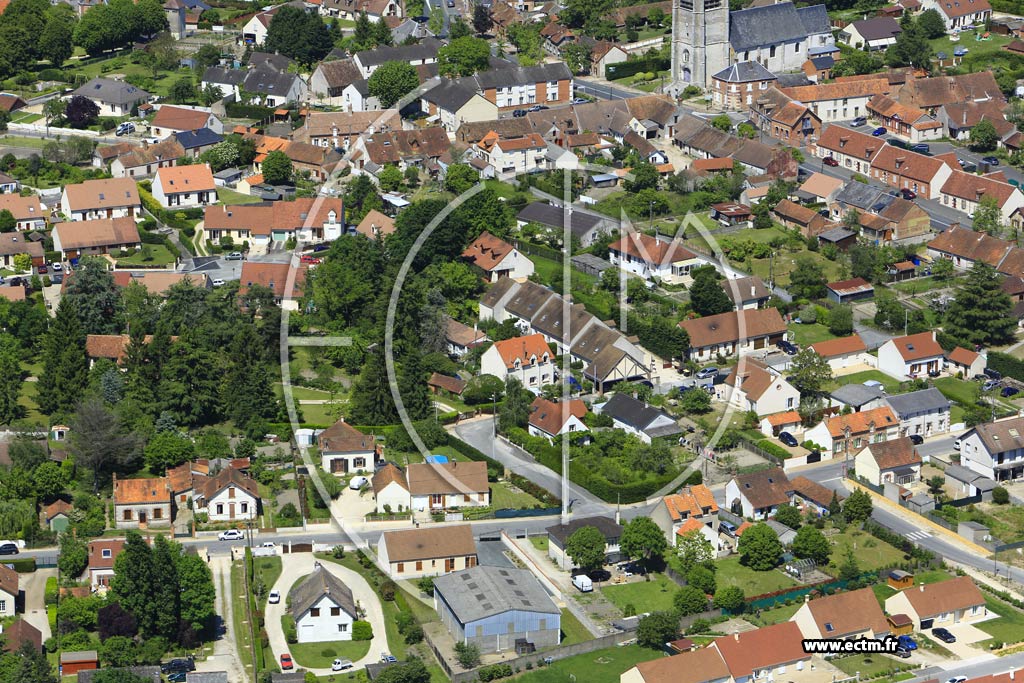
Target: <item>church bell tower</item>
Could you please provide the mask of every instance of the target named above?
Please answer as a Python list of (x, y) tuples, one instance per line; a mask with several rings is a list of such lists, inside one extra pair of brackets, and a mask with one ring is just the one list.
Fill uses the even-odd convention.
[(673, 88), (677, 93), (690, 84), (706, 89), (710, 87), (712, 75), (726, 68), (730, 63), (729, 28), (729, 0), (673, 0), (672, 23), (672, 70)]

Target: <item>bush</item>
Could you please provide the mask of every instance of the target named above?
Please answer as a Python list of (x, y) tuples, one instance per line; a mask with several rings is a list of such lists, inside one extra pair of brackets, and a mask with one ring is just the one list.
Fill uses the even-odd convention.
[(424, 638), (423, 628), (418, 624), (413, 624), (404, 630), (404, 637), (406, 644), (412, 645), (421, 642)]
[(769, 454), (782, 459), (787, 459), (791, 457), (791, 454), (779, 445), (767, 439), (761, 439), (755, 443), (756, 446)]
[(1010, 501), (1009, 494), (1006, 488), (997, 485), (992, 492), (992, 502), (1001, 505), (1007, 505)]
[(44, 591), (44, 605), (52, 605), (57, 603), (58, 593), (57, 577), (52, 576), (47, 578)]
[(234, 118), (262, 120), (272, 116), (274, 109), (255, 105), (246, 105), (239, 103), (227, 103), (225, 107), (228, 117)]
[(21, 558), (13, 560), (6, 560), (4, 564), (7, 564), (18, 573), (32, 573), (36, 571), (36, 559), (31, 557), (29, 558)]
[(354, 621), (352, 632), (353, 640), (362, 641), (372, 640), (373, 636), (372, 626), (369, 622), (363, 621)]
[(380, 597), (384, 600), (390, 602), (395, 600), (396, 584), (392, 581), (386, 581), (380, 585), (379, 590)]
[(495, 664), (479, 668), (478, 673), (479, 680), (485, 683), (497, 679), (511, 676), (513, 672), (511, 665), (507, 664)]
[(297, 643), (297, 632), (294, 619), (291, 616), (287, 615), (282, 618), (282, 627), (287, 643), (292, 644)]

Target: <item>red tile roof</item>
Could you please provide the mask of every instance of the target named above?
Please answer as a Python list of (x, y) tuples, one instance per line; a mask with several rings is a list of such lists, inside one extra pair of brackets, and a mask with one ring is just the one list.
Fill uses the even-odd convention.
[(206, 127), (211, 113), (179, 107), (164, 105), (158, 111), (151, 123), (153, 127), (184, 131), (194, 131)]
[(867, 349), (866, 345), (860, 335), (856, 333), (850, 336), (820, 342), (810, 345), (810, 348), (823, 358), (832, 358), (852, 353), (865, 352)]
[(681, 245), (677, 240), (663, 236), (655, 237), (641, 233), (630, 233), (609, 245), (609, 249), (641, 259), (645, 262), (660, 265), (665, 265), (680, 261), (685, 261), (697, 258), (695, 254)]
[(536, 397), (530, 406), (529, 424), (534, 427), (550, 435), (557, 435), (572, 415), (581, 420), (587, 414), (588, 410), (584, 402), (578, 399), (573, 399), (567, 402), (554, 402), (541, 397)]
[(894, 338), (891, 341), (905, 361), (914, 361), (944, 355), (943, 348), (936, 342), (934, 331), (927, 331), (911, 335)]
[(801, 632), (795, 622), (788, 621), (779, 624), (716, 639), (713, 644), (719, 651), (734, 679), (750, 676), (754, 671), (774, 668), (781, 665), (810, 659), (810, 655), (804, 652)]
[(826, 425), (832, 439), (844, 438), (846, 428), (849, 428), (851, 436), (870, 433), (872, 424), (877, 432), (899, 424), (898, 420), (890, 407), (885, 406), (846, 415), (838, 415), (826, 419)]
[(462, 256), (486, 272), (492, 272), (514, 250), (513, 246), (485, 231), (463, 252)]
[(551, 358), (551, 351), (542, 334), (533, 334), (526, 336), (513, 338), (496, 342), (493, 345), (508, 369), (514, 368), (516, 359), (523, 365), (530, 365), (535, 357), (538, 363), (546, 355)]

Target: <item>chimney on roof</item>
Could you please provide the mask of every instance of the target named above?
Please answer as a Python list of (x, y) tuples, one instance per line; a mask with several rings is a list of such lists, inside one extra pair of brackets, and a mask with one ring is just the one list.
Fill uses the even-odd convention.
[(734, 635), (734, 640), (737, 642), (739, 642), (739, 634), (738, 632), (734, 632), (733, 637)]
[(924, 592), (925, 590), (925, 585), (923, 584), (921, 584), (919, 588), (920, 592)]
[(750, 289), (751, 295), (751, 297), (754, 297), (756, 293), (756, 289), (754, 285), (752, 284)]

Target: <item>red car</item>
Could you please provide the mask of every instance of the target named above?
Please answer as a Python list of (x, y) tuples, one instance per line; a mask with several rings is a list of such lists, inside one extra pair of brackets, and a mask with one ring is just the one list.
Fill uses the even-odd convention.
[(319, 258), (311, 255), (304, 255), (300, 257), (300, 263), (309, 264), (319, 264), (323, 261)]
[(831, 167), (835, 167), (839, 166), (839, 162), (832, 157), (833, 156), (828, 156), (823, 159), (823, 164)]
[(283, 671), (292, 670), (293, 668), (293, 662), (291, 657), (289, 653), (284, 653), (280, 655), (280, 666)]

